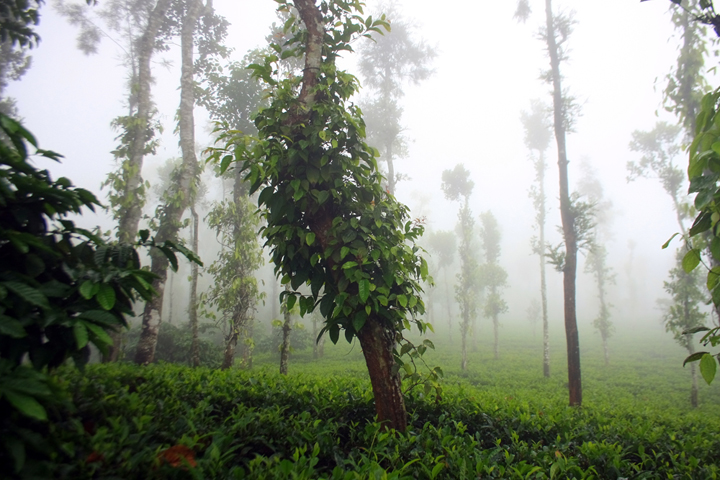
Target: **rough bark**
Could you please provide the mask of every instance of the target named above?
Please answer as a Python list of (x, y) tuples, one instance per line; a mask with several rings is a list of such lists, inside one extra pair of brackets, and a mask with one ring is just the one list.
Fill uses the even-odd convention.
[(563, 273), (564, 315), (567, 349), (569, 401), (570, 406), (580, 406), (582, 402), (582, 394), (579, 339), (576, 314), (577, 240), (570, 200), (568, 170), (568, 162), (566, 144), (566, 121), (560, 69), (560, 46), (557, 41), (551, 0), (546, 0), (546, 34), (547, 48), (550, 59), (552, 84), (553, 88), (553, 120), (558, 153), (558, 160), (560, 192), (560, 206), (566, 257)]
[(447, 271), (447, 267), (444, 268), (446, 297), (445, 301), (447, 312), (448, 330), (449, 336), (449, 340), (452, 344), (452, 321), (451, 302), (451, 298), (449, 288), (450, 283), (448, 279)]
[(231, 325), (229, 333), (226, 337), (226, 341), (221, 368), (223, 370), (233, 367), (236, 348), (240, 332), (238, 327), (242, 321), (240, 317), (239, 307), (233, 311), (233, 316), (231, 320)]
[(376, 407), (377, 421), (385, 424), (390, 428), (403, 432), (407, 427), (407, 418), (399, 375), (393, 374), (392, 370), (395, 363), (392, 352), (394, 341), (392, 333), (382, 325), (380, 319), (370, 317), (358, 334), (358, 338), (365, 358), (372, 386)]
[[(180, 145), (183, 157), (177, 180), (170, 188), (169, 200), (163, 209), (156, 238), (159, 243), (168, 240), (176, 241), (183, 214), (191, 202), (198, 167), (195, 152), (194, 123), (194, 94), (193, 65), (194, 33), (202, 5), (201, 0), (195, 0), (190, 3), (183, 19), (181, 35), (181, 53), (182, 57), (181, 78), (181, 97), (179, 119)], [(152, 300), (146, 303), (143, 314), (142, 327), (135, 358), (137, 364), (148, 364), (153, 362), (162, 315), (163, 298), (167, 276), (168, 260), (161, 252), (153, 251), (151, 255), (151, 270), (157, 277), (153, 282), (153, 287), (158, 294)]]
[[(197, 291), (199, 271), (198, 264), (193, 262), (191, 265), (191, 285), (189, 307), (189, 320), (191, 325), (192, 335), (191, 351), (192, 363), (193, 367), (198, 367), (200, 363), (199, 345)], [(199, 233), (199, 216), (195, 209), (195, 205), (191, 205), (191, 212), (193, 221), (192, 250), (196, 256), (199, 252), (199, 243), (198, 239)]]

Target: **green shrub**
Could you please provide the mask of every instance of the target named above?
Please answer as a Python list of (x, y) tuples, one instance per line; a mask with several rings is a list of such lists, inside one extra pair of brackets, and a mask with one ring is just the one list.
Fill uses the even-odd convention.
[[(188, 323), (177, 326), (165, 322), (160, 325), (154, 360), (156, 362), (162, 362), (191, 365), (191, 355), (192, 331)], [(200, 364), (212, 368), (218, 368), (222, 365), (224, 347), (206, 339), (200, 338), (198, 343), (200, 356)], [(129, 360), (134, 358), (140, 333), (139, 328), (130, 330), (127, 335), (127, 341), (124, 354), (124, 358)]]

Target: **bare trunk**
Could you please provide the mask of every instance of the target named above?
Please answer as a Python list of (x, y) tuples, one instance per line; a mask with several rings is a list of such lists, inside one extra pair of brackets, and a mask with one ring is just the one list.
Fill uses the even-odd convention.
[[(290, 333), (292, 329), (291, 320), (291, 314), (285, 305), (283, 308), (284, 312), (284, 320), (282, 329), (283, 339), (281, 347), (280, 368), (280, 373), (284, 375), (288, 375), (288, 362), (290, 350)], [(286, 293), (290, 291), (290, 285), (286, 283), (285, 288)]]
[[(181, 74), (181, 96), (179, 120), (180, 143), (183, 159), (176, 183), (172, 185), (169, 194), (170, 200), (163, 210), (156, 238), (159, 243), (168, 240), (176, 241), (182, 216), (191, 202), (194, 191), (193, 187), (197, 170), (197, 159), (195, 153), (194, 124), (193, 40), (195, 28), (202, 4), (199, 0), (194, 0), (189, 6), (183, 21), (181, 40), (182, 63)], [(168, 259), (161, 253), (154, 250), (151, 254), (151, 270), (157, 277), (153, 282), (153, 287), (158, 295), (145, 305), (143, 323), (135, 358), (137, 364), (148, 364), (153, 362), (162, 315), (162, 303), (167, 275)]]
[(469, 320), (464, 313), (461, 326), (461, 370), (466, 370), (468, 361), (467, 358), (467, 332), (469, 328)]
[(546, 0), (547, 47), (550, 58), (553, 93), (554, 127), (558, 153), (558, 160), (560, 191), (560, 206), (566, 255), (563, 273), (564, 313), (567, 348), (568, 368), (569, 406), (580, 406), (582, 402), (582, 394), (579, 339), (576, 316), (576, 282), (577, 260), (577, 241), (569, 193), (568, 164), (566, 145), (565, 113), (560, 70), (559, 45), (557, 43), (551, 0)]
[[(198, 264), (193, 262), (191, 265), (191, 286), (189, 308), (189, 316), (192, 332), (192, 342), (191, 346), (192, 364), (195, 368), (200, 365), (199, 340), (197, 307), (197, 291), (199, 271)], [(198, 239), (199, 231), (199, 217), (193, 204), (191, 207), (191, 212), (193, 220), (192, 250), (195, 255), (198, 255), (199, 243)]]
[(499, 322), (497, 314), (493, 314), (493, 320), (492, 318), (493, 323), (494, 335), (494, 356), (495, 360), (499, 360), (500, 357), (499, 352)]
[[(692, 386), (691, 389), (690, 402), (692, 407), (695, 408), (699, 407), (698, 392), (699, 392), (698, 385), (697, 365), (695, 361), (690, 363), (691, 369)], [(687, 350), (689, 355), (695, 354), (695, 350), (693, 342), (692, 335), (688, 335)]]
[(388, 191), (391, 195), (395, 195), (396, 176), (395, 175), (393, 160), (392, 143), (391, 141), (386, 147), (386, 159), (388, 167)]
[(547, 306), (547, 287), (546, 274), (545, 245), (545, 235), (544, 231), (546, 214), (545, 203), (544, 174), (544, 165), (543, 152), (540, 152), (542, 167), (540, 170), (538, 178), (540, 201), (540, 213), (538, 218), (539, 238), (539, 246), (540, 280), (543, 332), (543, 371), (544, 377), (550, 378), (550, 358), (549, 335), (549, 326)]
[(168, 318), (168, 323), (172, 324), (173, 316), (174, 294), (174, 281), (175, 275), (173, 272), (169, 272), (169, 282), (170, 294), (168, 304), (168, 313), (167, 320)]
[(605, 365), (609, 367), (609, 356), (608, 343), (608, 339), (606, 335), (602, 335), (602, 340), (604, 355)]
[(444, 268), (445, 279), (445, 283), (446, 297), (445, 301), (447, 312), (447, 317), (449, 333), (449, 340), (452, 345), (452, 321), (451, 302), (452, 296), (451, 298), (449, 288), (450, 282), (449, 284), (447, 273), (447, 267)]
[(400, 378), (392, 372), (395, 361), (393, 355), (393, 349), (394, 339), (389, 331), (382, 326), (380, 319), (371, 317), (360, 330), (357, 335), (361, 345), (370, 377), (376, 406), (377, 421), (392, 429), (404, 432), (407, 427), (407, 419), (403, 396), (401, 388)]

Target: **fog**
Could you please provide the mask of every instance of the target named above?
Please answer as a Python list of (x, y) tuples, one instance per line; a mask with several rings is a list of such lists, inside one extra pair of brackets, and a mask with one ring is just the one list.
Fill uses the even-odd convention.
[[(549, 86), (538, 79), (548, 63), (538, 32), (545, 16), (539, 5), (525, 24), (514, 21), (515, 2), (459, 1), (444, 7), (426, 0), (395, 1), (398, 11), (415, 25), (414, 34), (439, 52), (432, 64), (434, 75), (417, 85), (405, 85), (403, 132), (409, 143), (407, 157), (395, 161), (395, 170), (410, 177), (398, 183), (396, 197), (411, 207), (414, 216), (426, 216), (427, 230), (454, 230), (459, 204), (445, 200), (439, 185), (442, 171), (462, 162), (476, 185), (470, 200), (477, 226), (481, 212), (490, 210), (498, 220), (502, 234), (500, 264), (508, 273), (508, 287), (503, 293), (510, 309), (500, 317), (502, 323), (526, 323), (528, 306), (539, 298), (539, 265), (531, 250), (535, 212), (527, 192), (534, 180), (534, 170), (525, 144), (520, 116), (534, 98), (550, 103)], [(616, 283), (608, 288), (611, 318), (620, 332), (632, 327), (662, 328), (656, 299), (664, 297), (663, 282), (674, 263), (674, 246), (662, 251), (661, 246), (678, 229), (672, 203), (656, 179), (639, 179), (628, 184), (626, 163), (641, 156), (628, 148), (633, 130), (650, 130), (657, 120), (678, 121), (660, 107), (665, 76), (676, 61), (678, 38), (674, 37), (667, 2), (608, 0), (601, 2), (561, 2), (554, 8), (574, 11), (577, 24), (568, 42), (570, 61), (563, 65), (564, 85), (580, 104), (581, 113), (568, 140), (571, 191), (575, 190), (582, 175), (581, 163), (586, 162), (596, 171), (606, 198), (613, 206), (605, 242)], [(33, 66), (21, 80), (11, 84), (6, 93), (15, 99), (25, 126), (37, 136), (41, 147), (63, 153), (63, 164), (48, 166), (55, 176), (65, 176), (104, 199), (100, 184), (115, 165), (111, 152), (117, 143), (109, 122), (125, 112), (126, 73), (117, 44), (104, 37), (97, 54), (87, 57), (76, 48), (76, 30), (57, 14), (49, 1), (42, 9), (39, 48), (32, 50)], [(179, 101), (179, 57), (177, 47), (159, 55), (153, 67), (156, 81), (152, 93), (165, 129), (156, 155), (146, 158), (143, 176), (153, 183), (158, 167), (179, 155), (174, 119)], [(273, 0), (215, 0), (215, 8), (231, 22), (227, 43), (234, 49), (232, 57), (239, 61), (248, 50), (263, 45), (271, 23), (277, 20)], [(546, 231), (549, 243), (560, 243), (557, 165), (553, 141), (547, 153), (546, 189), (548, 208)], [(598, 306), (593, 278), (583, 272), (584, 256), (580, 255), (578, 274), (578, 324), (583, 335), (591, 331)], [(562, 276), (548, 267), (548, 298), (553, 334), (559, 334), (562, 317)], [(273, 298), (271, 266), (266, 266), (257, 274), (264, 279), (268, 304), (258, 312), (258, 319), (268, 324)], [(208, 266), (218, 249), (213, 232), (205, 231), (201, 238), (201, 257)], [(212, 142), (206, 113), (197, 112), (197, 142), (201, 149)], [(114, 227), (111, 219), (101, 213), (82, 217), (82, 226)], [(174, 282), (174, 301), (185, 302), (187, 282)], [(356, 74), (355, 56), (347, 54), (341, 66)], [(444, 275), (437, 274), (438, 291), (444, 291)], [(219, 199), (221, 191), (214, 187), (207, 200)], [(675, 163), (684, 170), (687, 159), (681, 155)], [(366, 12), (373, 12), (377, 3), (368, 1)], [(184, 266), (177, 278), (187, 277), (189, 269)], [(436, 310), (438, 328), (446, 321)], [(174, 312), (185, 311), (183, 303), (174, 306)]]

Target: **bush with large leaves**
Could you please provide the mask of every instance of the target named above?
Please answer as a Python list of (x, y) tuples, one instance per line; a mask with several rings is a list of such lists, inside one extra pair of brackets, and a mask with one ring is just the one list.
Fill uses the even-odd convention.
[[(80, 213), (83, 207), (93, 210), (100, 203), (90, 191), (74, 187), (68, 178), (52, 179), (47, 170), (39, 170), (30, 163), (28, 146), (36, 148), (35, 155), (56, 161), (61, 157), (56, 153), (38, 148), (34, 136), (15, 120), (0, 114), (0, 275), (0, 420), (0, 437), (7, 451), (0, 450), (0, 462), (9, 453), (15, 462), (16, 471), (22, 470), (26, 444), (48, 418), (48, 407), (55, 405), (59, 396), (47, 373), (71, 358), (81, 368), (88, 362), (91, 343), (103, 352), (112, 342), (106, 331), (126, 327), (125, 315), (133, 315), (132, 304), (136, 299), (148, 300), (155, 294), (151, 287), (153, 275), (141, 267), (135, 245), (110, 244), (92, 232), (78, 227), (67, 216)], [(139, 245), (156, 246), (170, 257), (171, 263), (178, 264), (173, 251), (192, 256), (186, 249), (171, 244), (155, 245), (145, 230)]]

